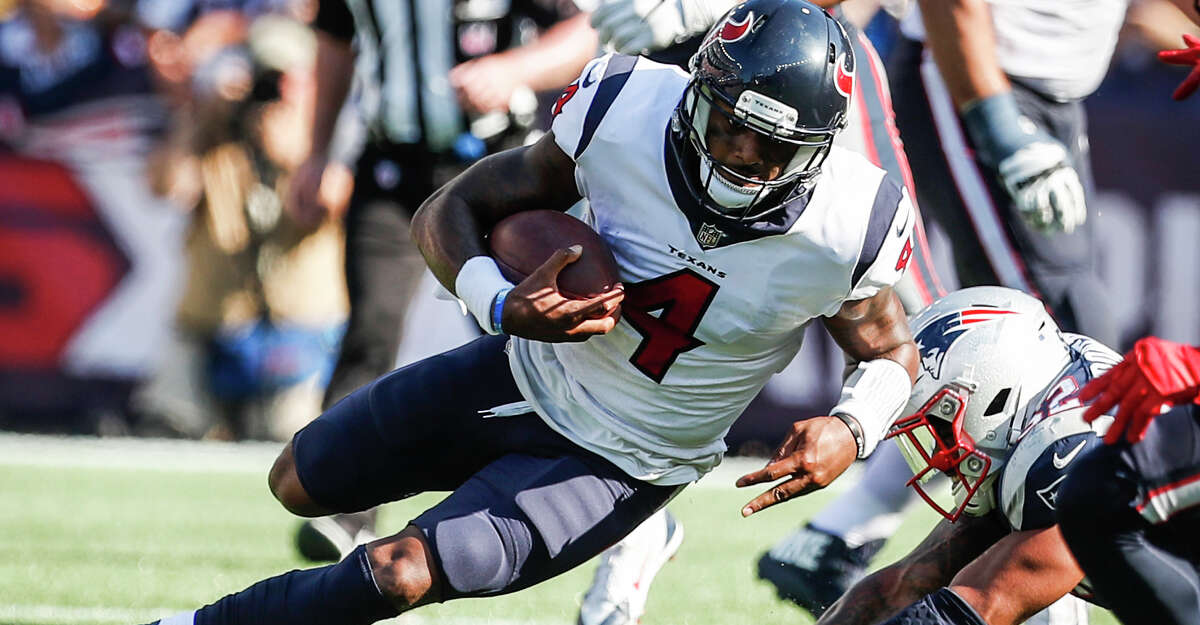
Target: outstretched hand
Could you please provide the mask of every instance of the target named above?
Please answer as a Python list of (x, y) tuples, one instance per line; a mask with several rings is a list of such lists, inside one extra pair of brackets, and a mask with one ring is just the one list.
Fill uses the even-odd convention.
[(557, 290), (556, 281), (558, 275), (567, 265), (581, 258), (583, 247), (576, 245), (555, 252), (551, 257), (510, 292), (504, 304), (501, 324), (507, 334), (545, 342), (581, 342), (595, 335), (607, 333), (614, 328), (619, 318), (620, 305), (624, 297), (624, 286), (618, 285), (613, 289), (589, 299), (573, 299), (565, 297)]
[(1084, 387), (1079, 398), (1085, 402), (1094, 400), (1082, 417), (1089, 423), (1107, 413), (1115, 406), (1120, 406), (1104, 439), (1107, 444), (1117, 443), (1123, 437), (1132, 444), (1143, 439), (1152, 420), (1168, 406), (1195, 401), (1200, 397), (1200, 352), (1197, 348), (1152, 337), (1138, 340), (1123, 361)]
[(825, 487), (844, 472), (857, 457), (857, 446), (850, 430), (840, 418), (829, 416), (821, 416), (795, 422), (784, 441), (764, 468), (740, 477), (735, 484), (738, 488), (788, 478), (752, 500), (741, 509), (742, 516), (747, 517), (770, 506)]
[(1173, 93), (1173, 99), (1182, 100), (1193, 94), (1200, 86), (1200, 39), (1190, 34), (1183, 34), (1182, 38), (1186, 47), (1182, 49), (1161, 51), (1157, 53), (1159, 60), (1166, 63), (1187, 66), (1192, 66), (1189, 74)]

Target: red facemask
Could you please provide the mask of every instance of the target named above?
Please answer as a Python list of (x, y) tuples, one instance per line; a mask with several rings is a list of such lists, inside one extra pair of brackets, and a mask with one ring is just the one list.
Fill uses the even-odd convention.
[[(896, 421), (886, 438), (901, 436), (907, 441), (897, 441), (903, 446), (911, 446), (905, 453), (913, 464), (912, 450), (924, 460), (925, 467), (918, 469), (914, 466), (915, 475), (907, 483), (932, 507), (944, 517), (953, 522), (961, 517), (973, 497), (988, 476), (992, 459), (977, 451), (972, 437), (963, 430), (965, 411), (970, 392), (959, 384), (952, 383), (945, 386), (931, 397), (916, 413)], [(962, 502), (949, 511), (940, 506), (924, 488), (922, 482), (935, 470), (947, 475), (965, 490)], [(966, 476), (961, 469), (962, 463), (973, 456), (982, 462), (978, 477)]]

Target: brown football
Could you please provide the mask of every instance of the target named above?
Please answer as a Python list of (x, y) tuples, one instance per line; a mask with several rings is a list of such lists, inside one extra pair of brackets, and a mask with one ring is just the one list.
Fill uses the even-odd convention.
[(495, 225), (488, 238), (489, 251), (505, 277), (514, 283), (518, 283), (535, 270), (558, 250), (578, 243), (584, 249), (579, 259), (568, 265), (558, 274), (557, 287), (564, 296), (579, 299), (586, 299), (611, 290), (620, 280), (616, 262), (605, 241), (584, 222), (563, 212), (548, 210), (530, 210), (509, 216)]

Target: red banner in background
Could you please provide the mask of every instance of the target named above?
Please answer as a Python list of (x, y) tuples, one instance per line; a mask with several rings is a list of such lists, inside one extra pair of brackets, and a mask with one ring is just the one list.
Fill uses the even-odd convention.
[(105, 227), (90, 199), (66, 168), (56, 163), (13, 157), (0, 157), (0, 294), (0, 370), (26, 369), (53, 370), (60, 365), (67, 344), (89, 315), (113, 292), (130, 264)]

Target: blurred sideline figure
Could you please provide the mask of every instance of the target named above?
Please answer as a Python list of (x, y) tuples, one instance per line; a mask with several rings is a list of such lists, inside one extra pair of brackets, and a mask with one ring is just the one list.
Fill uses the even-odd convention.
[[(324, 409), (394, 367), (405, 311), (425, 270), (425, 262), (410, 240), (408, 221), (421, 202), (442, 184), (487, 153), (522, 144), (536, 122), (537, 92), (558, 89), (573, 79), (598, 48), (584, 17), (569, 0), (529, 0), (510, 3), (473, 2), (464, 0), (320, 0), (315, 23), (317, 34), (316, 89), (310, 146), (306, 157), (295, 171), (285, 208), (301, 226), (318, 227), (331, 211), (324, 192), (340, 170), (333, 134), (357, 73), (359, 86), (344, 114), (367, 129), (366, 145), (354, 161), (354, 188), (344, 220), (346, 236), (345, 278), (350, 298), (349, 321), (323, 401)], [(302, 524), (297, 542), (302, 555), (317, 561), (339, 560), (356, 545), (374, 537), (375, 510), (314, 520)]]
[(0, 228), (1, 335), (0, 418), (5, 425), (72, 432), (123, 434), (130, 430), (129, 398), (135, 386), (150, 376), (160, 364), (183, 268), (178, 252), (186, 219), (147, 184), (148, 157), (161, 140), (168, 112), (154, 90), (142, 31), (125, 16), (93, 6), (89, 12), (50, 0), (20, 0), (0, 26), (0, 199), (4, 206)]
[(1064, 329), (1085, 333), (1109, 345), (1117, 342), (1114, 324), (1103, 301), (1103, 288), (1094, 274), (1093, 242), (1085, 204), (1093, 193), (1083, 101), (1099, 84), (1107, 69), (1126, 8), (1125, 0), (1080, 4), (1055, 3), (1048, 11), (986, 0), (959, 0), (955, 2), (920, 2), (901, 21), (902, 36), (887, 68), (893, 80), (898, 123), (913, 160), (919, 195), (952, 241), (961, 284), (999, 284), (1040, 296)]
[(306, 112), (314, 95), (309, 73), (315, 48), (311, 33), (299, 22), (276, 14), (254, 18), (231, 11), (200, 16), (181, 36), (188, 54), (187, 94), (179, 101), (171, 146), (160, 155), (155, 182), (190, 211), (192, 219), (185, 250), (189, 269), (176, 321), (177, 336), (169, 352), (170, 362), (138, 396), (146, 433), (234, 439), (286, 439), (319, 409), (320, 392), (346, 308), (343, 283), (338, 271), (342, 252), (340, 226), (332, 222), (315, 229), (300, 224), (281, 209), (288, 173), (304, 156)]

